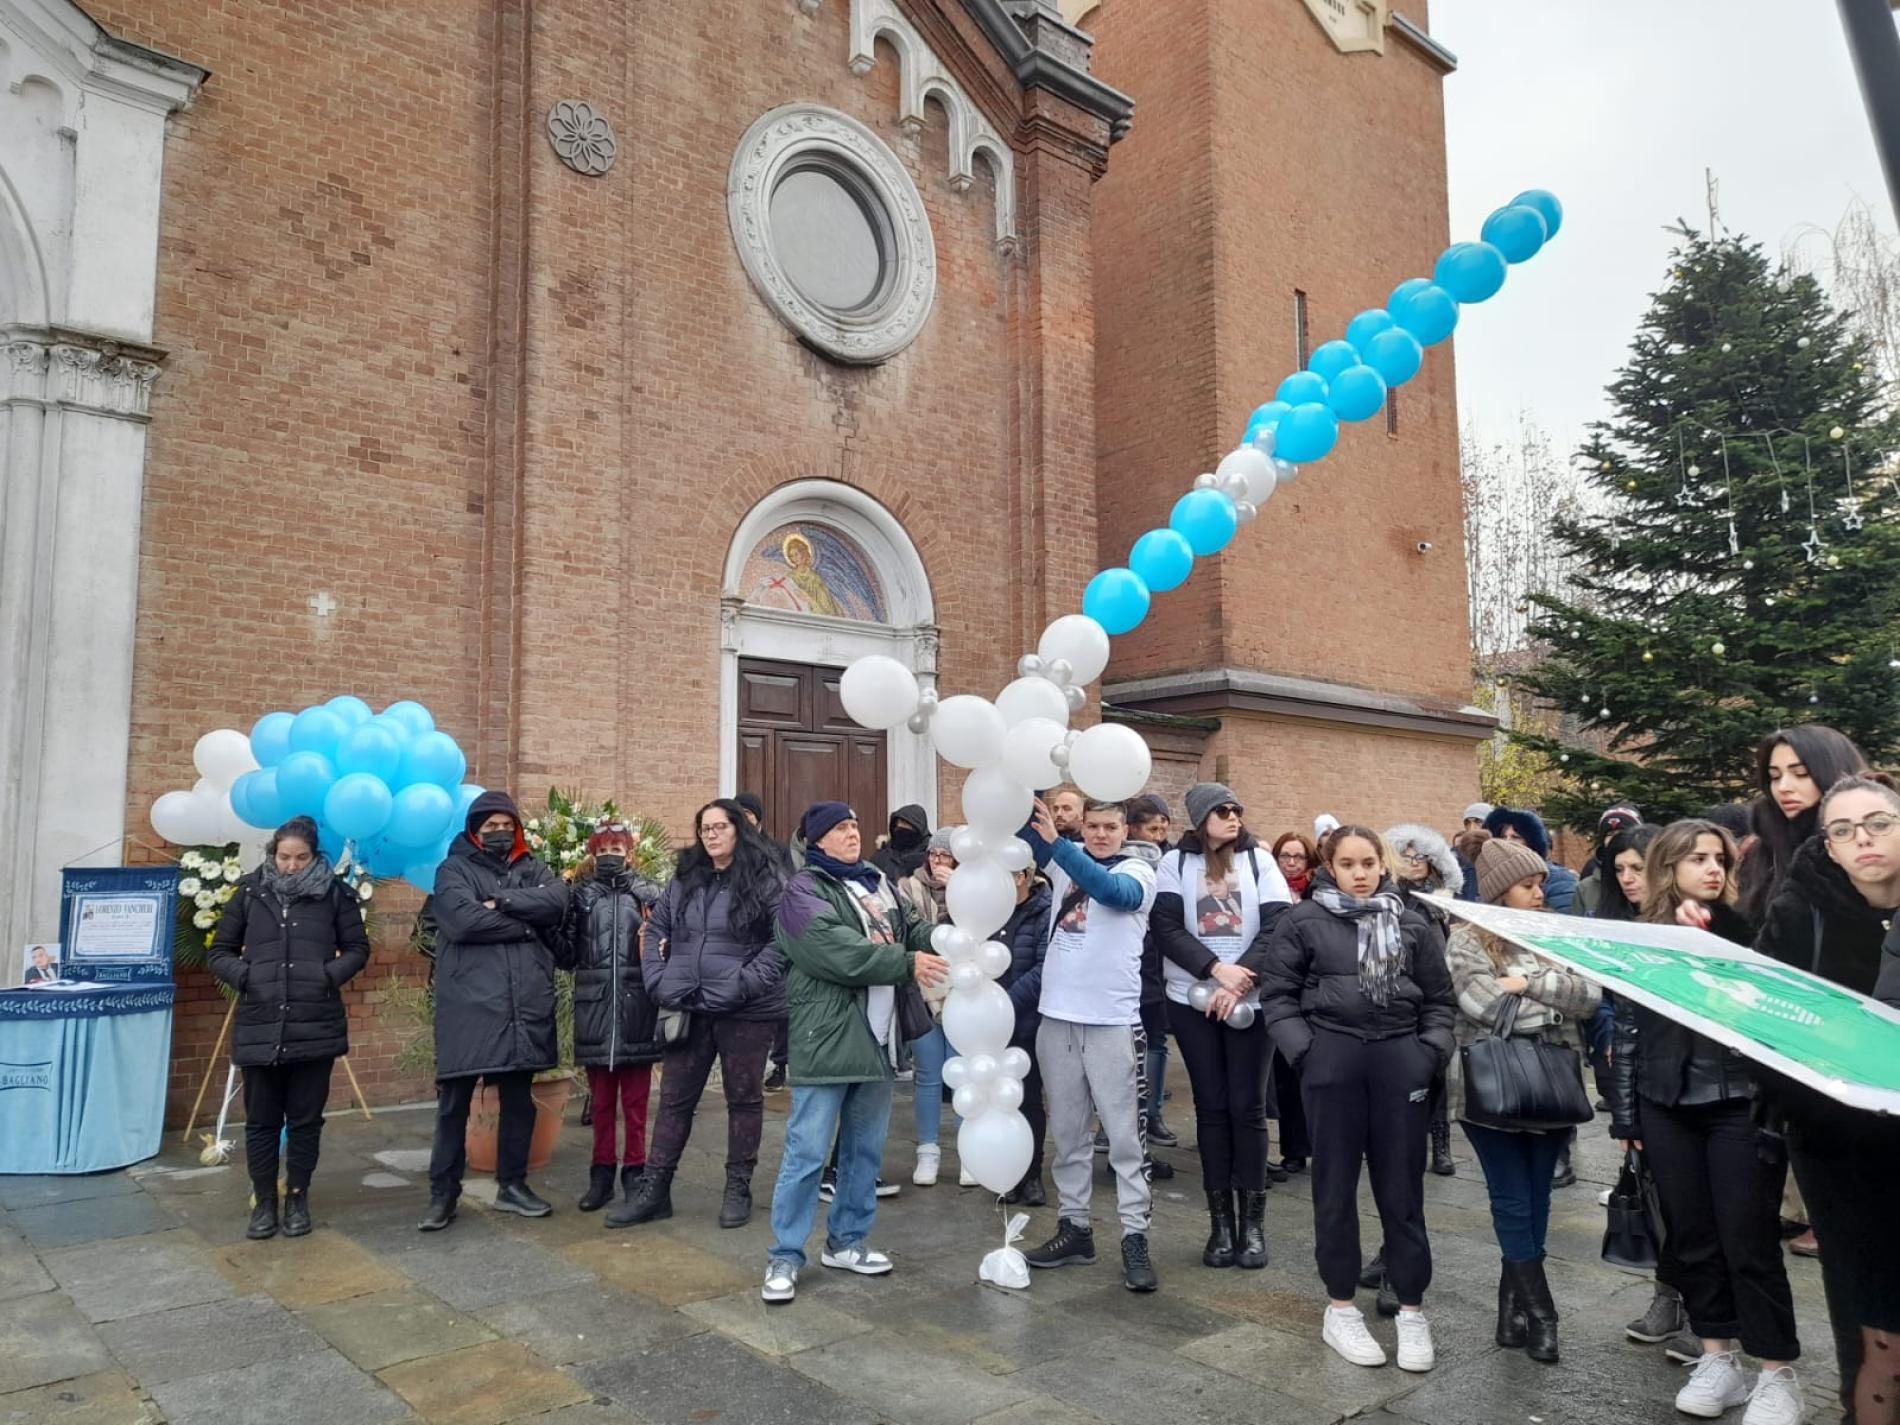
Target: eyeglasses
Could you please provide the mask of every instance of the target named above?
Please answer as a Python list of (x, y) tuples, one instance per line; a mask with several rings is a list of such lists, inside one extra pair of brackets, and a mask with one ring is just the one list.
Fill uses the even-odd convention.
[(1277, 858), (1280, 862), (1292, 862), (1305, 863), (1308, 858), (1303, 850), (1297, 849), (1280, 851)]
[(1399, 859), (1409, 863), (1424, 863), (1427, 858), (1420, 852), (1415, 849), (1407, 848), (1399, 852)]
[(1210, 815), (1220, 817), (1230, 817), (1237, 818), (1243, 815), (1243, 808), (1237, 804), (1229, 803), (1224, 803), (1214, 808)]
[(1843, 819), (1830, 822), (1824, 828), (1826, 837), (1832, 842), (1846, 843), (1854, 839), (1857, 831), (1864, 828), (1872, 839), (1881, 839), (1893, 834), (1900, 826), (1900, 818), (1891, 813), (1875, 812), (1857, 821)]

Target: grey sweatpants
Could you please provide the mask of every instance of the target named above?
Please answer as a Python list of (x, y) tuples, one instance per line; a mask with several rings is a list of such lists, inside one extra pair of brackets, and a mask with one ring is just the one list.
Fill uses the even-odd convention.
[(1152, 1194), (1146, 1158), (1146, 1124), (1141, 1108), (1145, 1093), (1145, 1036), (1139, 1025), (1108, 1026), (1075, 1024), (1043, 1017), (1036, 1041), (1037, 1065), (1042, 1078), (1054, 1151), (1051, 1165), (1062, 1220), (1090, 1224), (1091, 1175), (1094, 1156), (1091, 1116), (1098, 1117), (1110, 1143), (1109, 1160), (1116, 1176), (1119, 1214), (1124, 1233), (1147, 1233), (1150, 1221)]

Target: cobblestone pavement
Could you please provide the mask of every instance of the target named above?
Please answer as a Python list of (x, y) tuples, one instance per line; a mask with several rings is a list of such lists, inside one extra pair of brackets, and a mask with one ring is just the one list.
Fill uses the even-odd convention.
[[(768, 1234), (765, 1216), (789, 1096), (770, 1096), (755, 1219), (738, 1231), (716, 1228), (724, 1124), (715, 1085), (675, 1184), (672, 1221), (618, 1232), (572, 1207), (586, 1176), (589, 1136), (573, 1107), (554, 1163), (532, 1181), (557, 1206), (553, 1218), (530, 1222), (486, 1209), (493, 1184), (475, 1179), (449, 1232), (419, 1235), (431, 1115), (414, 1109), (331, 1115), (312, 1199), (316, 1230), (302, 1240), (245, 1241), (246, 1185), (239, 1167), (203, 1169), (172, 1133), (162, 1156), (127, 1172), (76, 1178), (0, 1177), (0, 1424), (373, 1425), (377, 1422), (716, 1425), (916, 1422), (1317, 1425), (1357, 1415), (1388, 1425), (1622, 1425), (1679, 1420), (1669, 1403), (1683, 1376), (1654, 1349), (1627, 1343), (1620, 1328), (1647, 1305), (1649, 1281), (1601, 1264), (1599, 1191), (1612, 1179), (1615, 1153), (1600, 1129), (1585, 1129), (1578, 1187), (1559, 1191), (1551, 1229), (1551, 1274), (1563, 1314), (1563, 1363), (1547, 1368), (1491, 1344), (1497, 1261), (1477, 1166), (1455, 1133), (1459, 1175), (1426, 1180), (1437, 1279), (1426, 1301), (1438, 1347), (1438, 1368), (1421, 1376), (1352, 1367), (1322, 1348), (1307, 1180), (1300, 1176), (1269, 1194), (1269, 1269), (1212, 1271), (1198, 1264), (1204, 1228), (1186, 1083), (1176, 1064), (1169, 1118), (1182, 1136), (1173, 1181), (1158, 1183), (1153, 1242), (1162, 1291), (1135, 1297), (1119, 1286), (1110, 1186), (1097, 1183), (1097, 1219), (1111, 1248), (1093, 1267), (1038, 1274), (1025, 1294), (977, 1284), (978, 1260), (1001, 1240), (1001, 1214), (982, 1190), (955, 1187), (954, 1129), (946, 1112), (944, 1185), (911, 1187), (910, 1097), (901, 1089), (884, 1174), (904, 1189), (881, 1205), (874, 1241), (897, 1261), (892, 1276), (872, 1280), (808, 1267), (794, 1305), (768, 1308), (758, 1298)], [(1817, 1419), (1838, 1418), (1817, 1264), (1790, 1259), (1808, 1350), (1804, 1371)], [(1028, 1243), (1053, 1230), (1053, 1209), (1034, 1213)], [(1369, 1200), (1361, 1202), (1369, 1251), (1378, 1238)]]

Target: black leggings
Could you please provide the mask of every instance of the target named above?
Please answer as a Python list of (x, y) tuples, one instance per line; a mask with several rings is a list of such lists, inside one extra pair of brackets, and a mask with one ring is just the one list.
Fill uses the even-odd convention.
[(246, 1122), (246, 1141), (248, 1173), (260, 1196), (275, 1193), (279, 1161), (279, 1136), (287, 1131), (285, 1177), (288, 1190), (307, 1190), (318, 1158), (324, 1110), (328, 1098), (334, 1059), (326, 1058), (277, 1065), (245, 1067), (242, 1071)]
[(1169, 1021), (1190, 1079), (1195, 1110), (1197, 1143), (1206, 1193), (1224, 1193), (1232, 1189), (1259, 1191), (1265, 1189), (1267, 1153), (1266, 1094), (1271, 1046), (1263, 1021), (1257, 1016), (1248, 1028), (1238, 1031), (1183, 1004), (1168, 1004)]
[(1312, 1148), (1298, 1071), (1279, 1052), (1272, 1054), (1273, 1115), (1278, 1123), (1279, 1146), (1282, 1159), (1311, 1160)]

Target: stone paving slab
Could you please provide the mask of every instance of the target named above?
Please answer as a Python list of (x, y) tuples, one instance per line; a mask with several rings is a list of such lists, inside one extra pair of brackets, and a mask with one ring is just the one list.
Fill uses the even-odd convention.
[(235, 1294), (223, 1276), (214, 1268), (202, 1242), (187, 1231), (178, 1230), (145, 1237), (123, 1239), (47, 1252), (41, 1260), (82, 1313), (95, 1323), (225, 1299)]
[(0, 1425), (161, 1425), (161, 1417), (156, 1407), (142, 1398), (130, 1380), (118, 1371), (104, 1371), (32, 1389), (0, 1396)]
[(12, 1211), (40, 1206), (113, 1196), (138, 1194), (139, 1184), (124, 1172), (69, 1175), (0, 1175), (0, 1207)]
[(11, 1210), (9, 1222), (36, 1250), (42, 1251), (93, 1241), (146, 1235), (179, 1226), (179, 1219), (152, 1196), (142, 1193), (127, 1195), (109, 1195), (91, 1199)]
[(98, 1333), (125, 1370), (146, 1386), (250, 1365), (262, 1360), (291, 1357), (324, 1348), (321, 1338), (270, 1298), (258, 1295), (136, 1316), (102, 1325)]
[(974, 1425), (1102, 1425), (1101, 1418), (1089, 1412), (1050, 1397), (1036, 1396), (997, 1412), (979, 1418)]
[[(695, 1317), (691, 1305), (684, 1314), (614, 1287), (593, 1283), (583, 1283), (486, 1307), (477, 1314), (499, 1334), (527, 1345), (550, 1364), (564, 1366), (639, 1350), (704, 1331), (707, 1323)], [(763, 1307), (754, 1291), (752, 1300)]]
[(411, 1415), (403, 1401), (334, 1351), (327, 1349), (152, 1386), (151, 1393), (173, 1425), (371, 1425), (388, 1425)]
[(52, 1290), (54, 1283), (39, 1261), (35, 1253), (17, 1233), (7, 1226), (0, 1228), (0, 1302)]
[(507, 1300), (591, 1281), (591, 1275), (586, 1269), (529, 1243), (498, 1236), (486, 1241), (452, 1239), (454, 1230), (425, 1236), (428, 1244), (397, 1259), (402, 1271), (411, 1279), (452, 1306), (469, 1312)]
[(43, 1294), (0, 1303), (0, 1405), (4, 1405), (5, 1393), (108, 1370), (115, 1364), (101, 1339), (67, 1297), (57, 1294)]
[(1298, 1335), (1244, 1321), (1219, 1334), (1202, 1338), (1177, 1349), (1185, 1358), (1342, 1415), (1371, 1410), (1417, 1386), (1419, 1380), (1394, 1368), (1368, 1369), (1350, 1364), (1325, 1347), (1314, 1330)]
[(1033, 1399), (1038, 1392), (1013, 1377), (994, 1375), (951, 1354), (928, 1351), (894, 1333), (877, 1331), (790, 1356), (791, 1367), (841, 1395), (861, 1401), (887, 1419), (900, 1419), (918, 1425), (959, 1425)]
[(731, 1295), (690, 1303), (680, 1309), (682, 1313), (767, 1356), (782, 1357), (873, 1331), (873, 1323), (810, 1299), (795, 1303), (797, 1309), (789, 1310), (763, 1301), (757, 1289), (749, 1287)]
[(415, 1289), (383, 1291), (302, 1308), (301, 1319), (356, 1365), (371, 1373), (412, 1359), (440, 1354), (496, 1339), (497, 1333), (471, 1317), (460, 1314), (429, 1294)]
[(514, 1342), (494, 1341), (389, 1367), (377, 1376), (432, 1425), (497, 1425), (592, 1399), (589, 1391), (572, 1378), (548, 1366), (526, 1348)]
[(761, 1258), (756, 1273), (747, 1273), (725, 1259), (665, 1236), (628, 1229), (614, 1233), (608, 1242), (585, 1241), (564, 1247), (559, 1255), (568, 1262), (587, 1269), (620, 1289), (638, 1293), (664, 1305), (678, 1307), (688, 1302), (725, 1295), (752, 1281), (755, 1286), (763, 1280), (764, 1262)]
[(886, 1418), (819, 1385), (782, 1364), (770, 1363), (739, 1345), (710, 1332), (643, 1352), (630, 1353), (574, 1367), (572, 1373), (595, 1392), (659, 1425), (811, 1425), (877, 1425)]
[(223, 1249), (217, 1256), (220, 1269), (241, 1291), (266, 1293), (289, 1308), (301, 1309), (410, 1286), (409, 1278), (338, 1231), (319, 1228), (301, 1239), (279, 1237), (256, 1242), (246, 1241)]
[[(1095, 1414), (1113, 1425), (1151, 1425), (1160, 1420), (1172, 1425), (1226, 1425), (1241, 1420), (1257, 1425), (1332, 1425), (1342, 1414), (1334, 1408), (1314, 1406), (1285, 1394), (1173, 1355), (1136, 1349), (1124, 1352), (1108, 1370), (1100, 1360), (1074, 1356), (1032, 1367), (1020, 1374), (1023, 1383)], [(1457, 1415), (1447, 1415), (1443, 1423), (1462, 1419)]]

